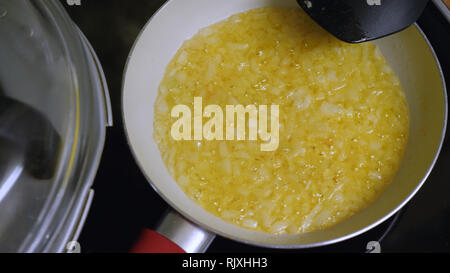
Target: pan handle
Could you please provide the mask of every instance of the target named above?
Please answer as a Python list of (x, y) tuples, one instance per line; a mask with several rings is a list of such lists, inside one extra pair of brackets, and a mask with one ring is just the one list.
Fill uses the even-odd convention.
[(132, 248), (130, 252), (135, 253), (201, 253), (205, 252), (215, 237), (215, 234), (206, 231), (195, 225), (173, 210), (169, 209), (164, 214), (161, 220), (155, 229), (155, 230), (144, 229), (137, 241)]

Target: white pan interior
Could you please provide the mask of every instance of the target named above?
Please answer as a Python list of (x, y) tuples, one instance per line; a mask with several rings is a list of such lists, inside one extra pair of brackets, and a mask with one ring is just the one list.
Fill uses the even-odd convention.
[(161, 158), (158, 148), (153, 139), (153, 109), (159, 86), (168, 63), (185, 40), (190, 38), (200, 29), (242, 11), (265, 6), (297, 6), (296, 0), (191, 0), (187, 1), (173, 0), (167, 3), (149, 22), (144, 28), (131, 53), (124, 76), (123, 91), (123, 109), (124, 121), (130, 146), (141, 169), (154, 188), (171, 206), (188, 218), (201, 226), (225, 237), (253, 244), (275, 247), (301, 247), (318, 246), (343, 240), (361, 233), (388, 218), (409, 200), (420, 187), (431, 169), (442, 143), (447, 114), (445, 89), (439, 65), (426, 40), (415, 25), (400, 33), (380, 40), (376, 42), (398, 75), (405, 90), (411, 111), (411, 120), (410, 139), (404, 161), (393, 183), (376, 202), (350, 219), (327, 230), (297, 235), (285, 235), (279, 236), (251, 231), (229, 224), (202, 209), (187, 197), (169, 174)]

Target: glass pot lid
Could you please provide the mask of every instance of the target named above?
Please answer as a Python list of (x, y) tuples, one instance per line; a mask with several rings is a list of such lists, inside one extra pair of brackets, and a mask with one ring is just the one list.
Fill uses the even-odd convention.
[(57, 1), (0, 0), (0, 251), (14, 252), (45, 251), (61, 251), (74, 228), (77, 220), (73, 219), (82, 205), (93, 180), (104, 142), (105, 126), (110, 123), (108, 98), (102, 70), (90, 46)]

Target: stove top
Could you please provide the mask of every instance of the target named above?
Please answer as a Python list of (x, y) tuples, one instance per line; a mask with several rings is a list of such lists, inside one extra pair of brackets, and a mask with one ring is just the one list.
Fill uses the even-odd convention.
[[(134, 0), (121, 1), (113, 0), (80, 1), (80, 5), (68, 5), (74, 1), (60, 0), (74, 20), (90, 41), (99, 56), (108, 81), (114, 117), (114, 127), (108, 129), (104, 153), (93, 187), (95, 191), (94, 200), (79, 240), (83, 252), (127, 252), (143, 227), (150, 227), (154, 225), (168, 206), (150, 186), (135, 163), (126, 141), (121, 115), (121, 91), (122, 75), (129, 52), (139, 32), (151, 16), (165, 1), (161, 0), (144, 1)], [(302, 250), (277, 250), (254, 247), (217, 237), (207, 252), (367, 252), (367, 245), (371, 240), (380, 242), (382, 252), (450, 252), (450, 145), (448, 136), (439, 159), (433, 171), (424, 186), (403, 210), (377, 227), (355, 238), (334, 245), (318, 248)], [(450, 83), (450, 24), (434, 5), (430, 2), (418, 23), (431, 42), (438, 56), (448, 83)]]

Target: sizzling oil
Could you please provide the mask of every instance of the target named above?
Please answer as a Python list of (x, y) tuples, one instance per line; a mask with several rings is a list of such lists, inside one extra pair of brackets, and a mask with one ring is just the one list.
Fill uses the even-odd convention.
[[(328, 228), (350, 217), (374, 201), (392, 180), (400, 164), (407, 142), (409, 127), (408, 105), (398, 79), (377, 47), (370, 43), (354, 45), (338, 41), (313, 23), (300, 9), (267, 7), (242, 13), (203, 29), (191, 39), (185, 42), (170, 62), (159, 88), (159, 94), (155, 105), (154, 136), (168, 170), (186, 194), (204, 209), (228, 222), (249, 229), (276, 234), (305, 232)], [(170, 135), (170, 128), (175, 120), (170, 115), (170, 109), (177, 104), (192, 105), (193, 97), (203, 97), (203, 104), (230, 105), (265, 105), (278, 104), (280, 108), (280, 148), (272, 152), (260, 151), (258, 142), (244, 141), (174, 141)]]

